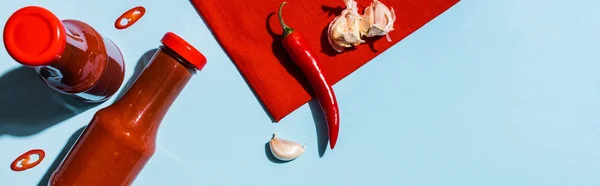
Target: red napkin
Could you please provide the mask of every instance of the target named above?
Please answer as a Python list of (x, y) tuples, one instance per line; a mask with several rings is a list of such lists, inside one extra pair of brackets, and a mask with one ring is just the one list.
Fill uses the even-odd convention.
[[(275, 122), (277, 122), (298, 108), (312, 99), (311, 90), (305, 79), (289, 58), (281, 45), (281, 36), (282, 30), (277, 19), (277, 13), (279, 6), (284, 0), (239, 1), (233, 0), (192, 0), (192, 3), (198, 11), (220, 44), (257, 95)], [(288, 4), (283, 7), (283, 16), (286, 24), (304, 35), (318, 55), (324, 74), (331, 84), (336, 83), (378, 55), (457, 3), (460, 0), (379, 0), (386, 5), (395, 10), (397, 18), (394, 26), (395, 30), (389, 33), (393, 42), (388, 42), (385, 37), (366, 40), (368, 44), (361, 44), (354, 50), (337, 53), (330, 47), (326, 36), (328, 24), (345, 8), (343, 0), (287, 0)], [(369, 6), (372, 0), (357, 0), (360, 15), (365, 7)]]

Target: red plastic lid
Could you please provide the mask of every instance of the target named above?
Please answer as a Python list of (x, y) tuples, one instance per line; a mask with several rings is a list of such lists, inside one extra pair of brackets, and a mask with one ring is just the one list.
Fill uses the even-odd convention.
[(12, 58), (24, 65), (35, 66), (46, 65), (62, 54), (66, 45), (66, 38), (65, 29), (61, 21), (50, 11), (41, 7), (35, 6), (30, 6), (19, 9), (11, 15), (6, 24), (4, 30), (3, 38), (6, 49)]
[(207, 61), (204, 55), (187, 42), (180, 37), (175, 34), (171, 32), (167, 32), (164, 36), (161, 41), (164, 45), (171, 49), (182, 57), (196, 67), (197, 70), (201, 70), (205, 65)]

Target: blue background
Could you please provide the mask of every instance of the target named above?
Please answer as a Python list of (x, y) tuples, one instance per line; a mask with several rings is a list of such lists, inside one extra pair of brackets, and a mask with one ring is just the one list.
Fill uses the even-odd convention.
[[(334, 86), (340, 106), (342, 119), (340, 137), (335, 150), (327, 150), (320, 158), (317, 131), (310, 104), (306, 104), (278, 123), (272, 123), (235, 67), (218, 45), (201, 19), (188, 1), (131, 1), (23, 0), (17, 1), (1, 0), (0, 5), (0, 22), (4, 23), (13, 11), (28, 5), (40, 5), (49, 9), (62, 19), (77, 19), (87, 22), (116, 43), (124, 54), (127, 65), (127, 78), (132, 77), (138, 61), (146, 61), (165, 32), (172, 31), (183, 37), (206, 55), (209, 61), (204, 70), (194, 76), (170, 110), (160, 128), (156, 153), (136, 180), (134, 185), (392, 185), (429, 186), (449, 185), (464, 186), (600, 185), (600, 72), (600, 41), (599, 32), (600, 2), (591, 0), (564, 1), (552, 0), (506, 0), (500, 1), (464, 0)], [(35, 185), (43, 181), (49, 168), (59, 162), (66, 145), (71, 143), (97, 110), (112, 104), (115, 98), (87, 110), (65, 106), (27, 70), (23, 69), (1, 47), (0, 52), (0, 110), (13, 113), (0, 119), (0, 185)], [(271, 162), (265, 152), (265, 144), (275, 131), (280, 137), (307, 144), (306, 153), (290, 163)], [(36, 167), (23, 172), (14, 172), (9, 169), (10, 161), (31, 148), (43, 148), (47, 153), (44, 161)], [(143, 5), (147, 10), (146, 15), (136, 24), (125, 30), (113, 29), (114, 20), (123, 12), (136, 5)]]

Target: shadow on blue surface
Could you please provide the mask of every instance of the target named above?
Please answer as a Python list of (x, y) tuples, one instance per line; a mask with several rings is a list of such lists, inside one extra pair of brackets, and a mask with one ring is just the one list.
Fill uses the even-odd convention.
[(73, 133), (71, 137), (67, 140), (66, 144), (57, 156), (40, 181), (38, 185), (39, 186), (47, 186), (50, 178), (53, 173), (58, 167), (64, 158), (76, 142), (85, 129), (87, 125), (85, 125)]
[(154, 48), (144, 53), (138, 61), (134, 69), (133, 75), (132, 75), (124, 86), (124, 87), (120, 92), (115, 100), (116, 101), (120, 99), (129, 89), (137, 79), (142, 72), (149, 63), (152, 58), (154, 55), (158, 50), (158, 48)]
[(318, 149), (319, 157), (323, 157), (328, 145), (328, 129), (323, 112), (319, 104), (316, 100), (312, 100), (308, 103), (312, 114), (315, 125), (317, 136)]
[(266, 144), (265, 142), (265, 154), (266, 156), (271, 162), (279, 164), (286, 163), (288, 162), (284, 161), (283, 161), (276, 158), (272, 153), (270, 149), (270, 146), (268, 141)]
[(69, 95), (62, 94), (53, 90), (43, 82), (34, 69), (22, 66), (9, 71), (0, 77), (0, 135), (27, 136), (36, 134), (52, 126), (100, 104), (99, 103), (91, 104), (82, 102)]

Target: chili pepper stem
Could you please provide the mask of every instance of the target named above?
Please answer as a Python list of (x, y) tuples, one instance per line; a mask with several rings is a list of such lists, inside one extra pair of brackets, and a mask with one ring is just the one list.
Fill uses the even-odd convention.
[(278, 16), (281, 27), (282, 25), (283, 31), (282, 36), (284, 37), (290, 34), (294, 31), (294, 29), (286, 25), (283, 20), (282, 15), (282, 11), (283, 7), (287, 2), (283, 1), (279, 8)]

